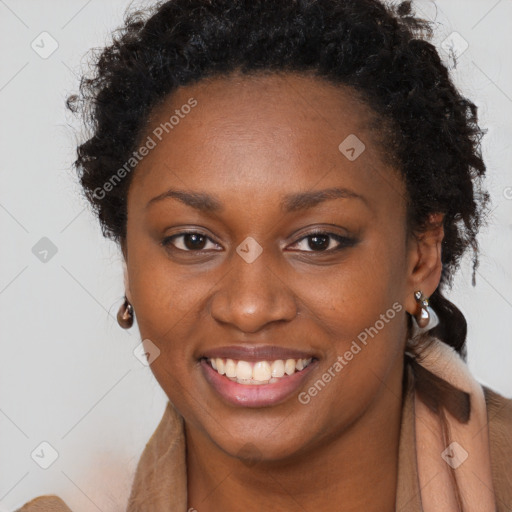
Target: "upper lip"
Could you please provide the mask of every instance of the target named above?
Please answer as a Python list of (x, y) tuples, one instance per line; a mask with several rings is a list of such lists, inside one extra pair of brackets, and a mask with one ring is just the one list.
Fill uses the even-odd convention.
[(203, 353), (202, 357), (210, 359), (216, 358), (242, 360), (250, 362), (254, 362), (266, 360), (270, 360), (303, 359), (314, 358), (313, 354), (304, 351), (278, 346), (265, 345), (265, 346), (232, 345), (209, 349)]

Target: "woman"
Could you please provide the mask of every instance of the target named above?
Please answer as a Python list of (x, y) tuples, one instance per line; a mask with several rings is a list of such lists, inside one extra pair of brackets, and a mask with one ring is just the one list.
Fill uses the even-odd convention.
[[(117, 242), (124, 255), (126, 299), (117, 316), (121, 327), (130, 328), (136, 318), (151, 369), (170, 402), (138, 464), (127, 511), (239, 510), (504, 511), (512, 508), (512, 402), (477, 383), (464, 365), (466, 324), (463, 314), (442, 295), (467, 248), (473, 248), (474, 270), (478, 262), (476, 237), (489, 197), (480, 185), (486, 169), (480, 154), (476, 107), (455, 89), (434, 47), (424, 39), (429, 25), (413, 17), (408, 1), (393, 9), (375, 0), (208, 0), (170, 0), (145, 13), (134, 13), (97, 61), (96, 74), (82, 80), (81, 95), (68, 101), (92, 123), (94, 134), (78, 148), (77, 168), (87, 197), (97, 213), (105, 235)], [(19, 510), (70, 510), (57, 497), (39, 497)]]

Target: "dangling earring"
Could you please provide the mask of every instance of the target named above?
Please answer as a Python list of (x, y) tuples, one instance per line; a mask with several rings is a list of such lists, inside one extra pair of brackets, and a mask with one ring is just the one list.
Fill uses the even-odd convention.
[(423, 295), (422, 291), (416, 291), (414, 295), (417, 303), (419, 307), (419, 310), (414, 316), (418, 325), (418, 327), (423, 328), (429, 324), (430, 320), (429, 303), (428, 298)]
[(124, 302), (119, 309), (117, 316), (117, 321), (120, 326), (124, 329), (129, 329), (133, 324), (133, 307), (125, 296)]

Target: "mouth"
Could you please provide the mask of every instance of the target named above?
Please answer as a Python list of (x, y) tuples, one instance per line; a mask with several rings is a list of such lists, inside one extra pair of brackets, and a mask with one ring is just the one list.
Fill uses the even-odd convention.
[(203, 376), (216, 394), (229, 404), (244, 407), (267, 407), (276, 405), (285, 401), (292, 396), (299, 393), (309, 375), (318, 364), (319, 360), (310, 354), (296, 351), (284, 351), (276, 348), (250, 349), (237, 349), (232, 347), (226, 348), (201, 356), (199, 361)]
[(265, 360), (253, 362), (242, 360), (236, 360), (228, 358), (205, 358), (206, 363), (210, 365), (212, 369), (220, 375), (223, 375), (232, 381), (242, 385), (256, 385), (273, 384), (298, 372), (302, 371), (312, 363), (313, 357), (308, 358), (290, 359), (279, 359), (272, 361)]

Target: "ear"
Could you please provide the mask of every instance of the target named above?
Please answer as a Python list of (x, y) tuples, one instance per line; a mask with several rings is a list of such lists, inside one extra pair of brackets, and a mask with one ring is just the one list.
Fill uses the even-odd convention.
[(408, 242), (408, 253), (407, 294), (404, 303), (406, 311), (413, 315), (417, 312), (417, 305), (414, 295), (414, 291), (421, 290), (426, 297), (430, 297), (439, 285), (442, 270), (441, 253), (441, 246), (444, 235), (443, 222), (444, 218), (444, 214), (438, 213), (430, 215), (426, 225), (419, 231), (412, 233)]

